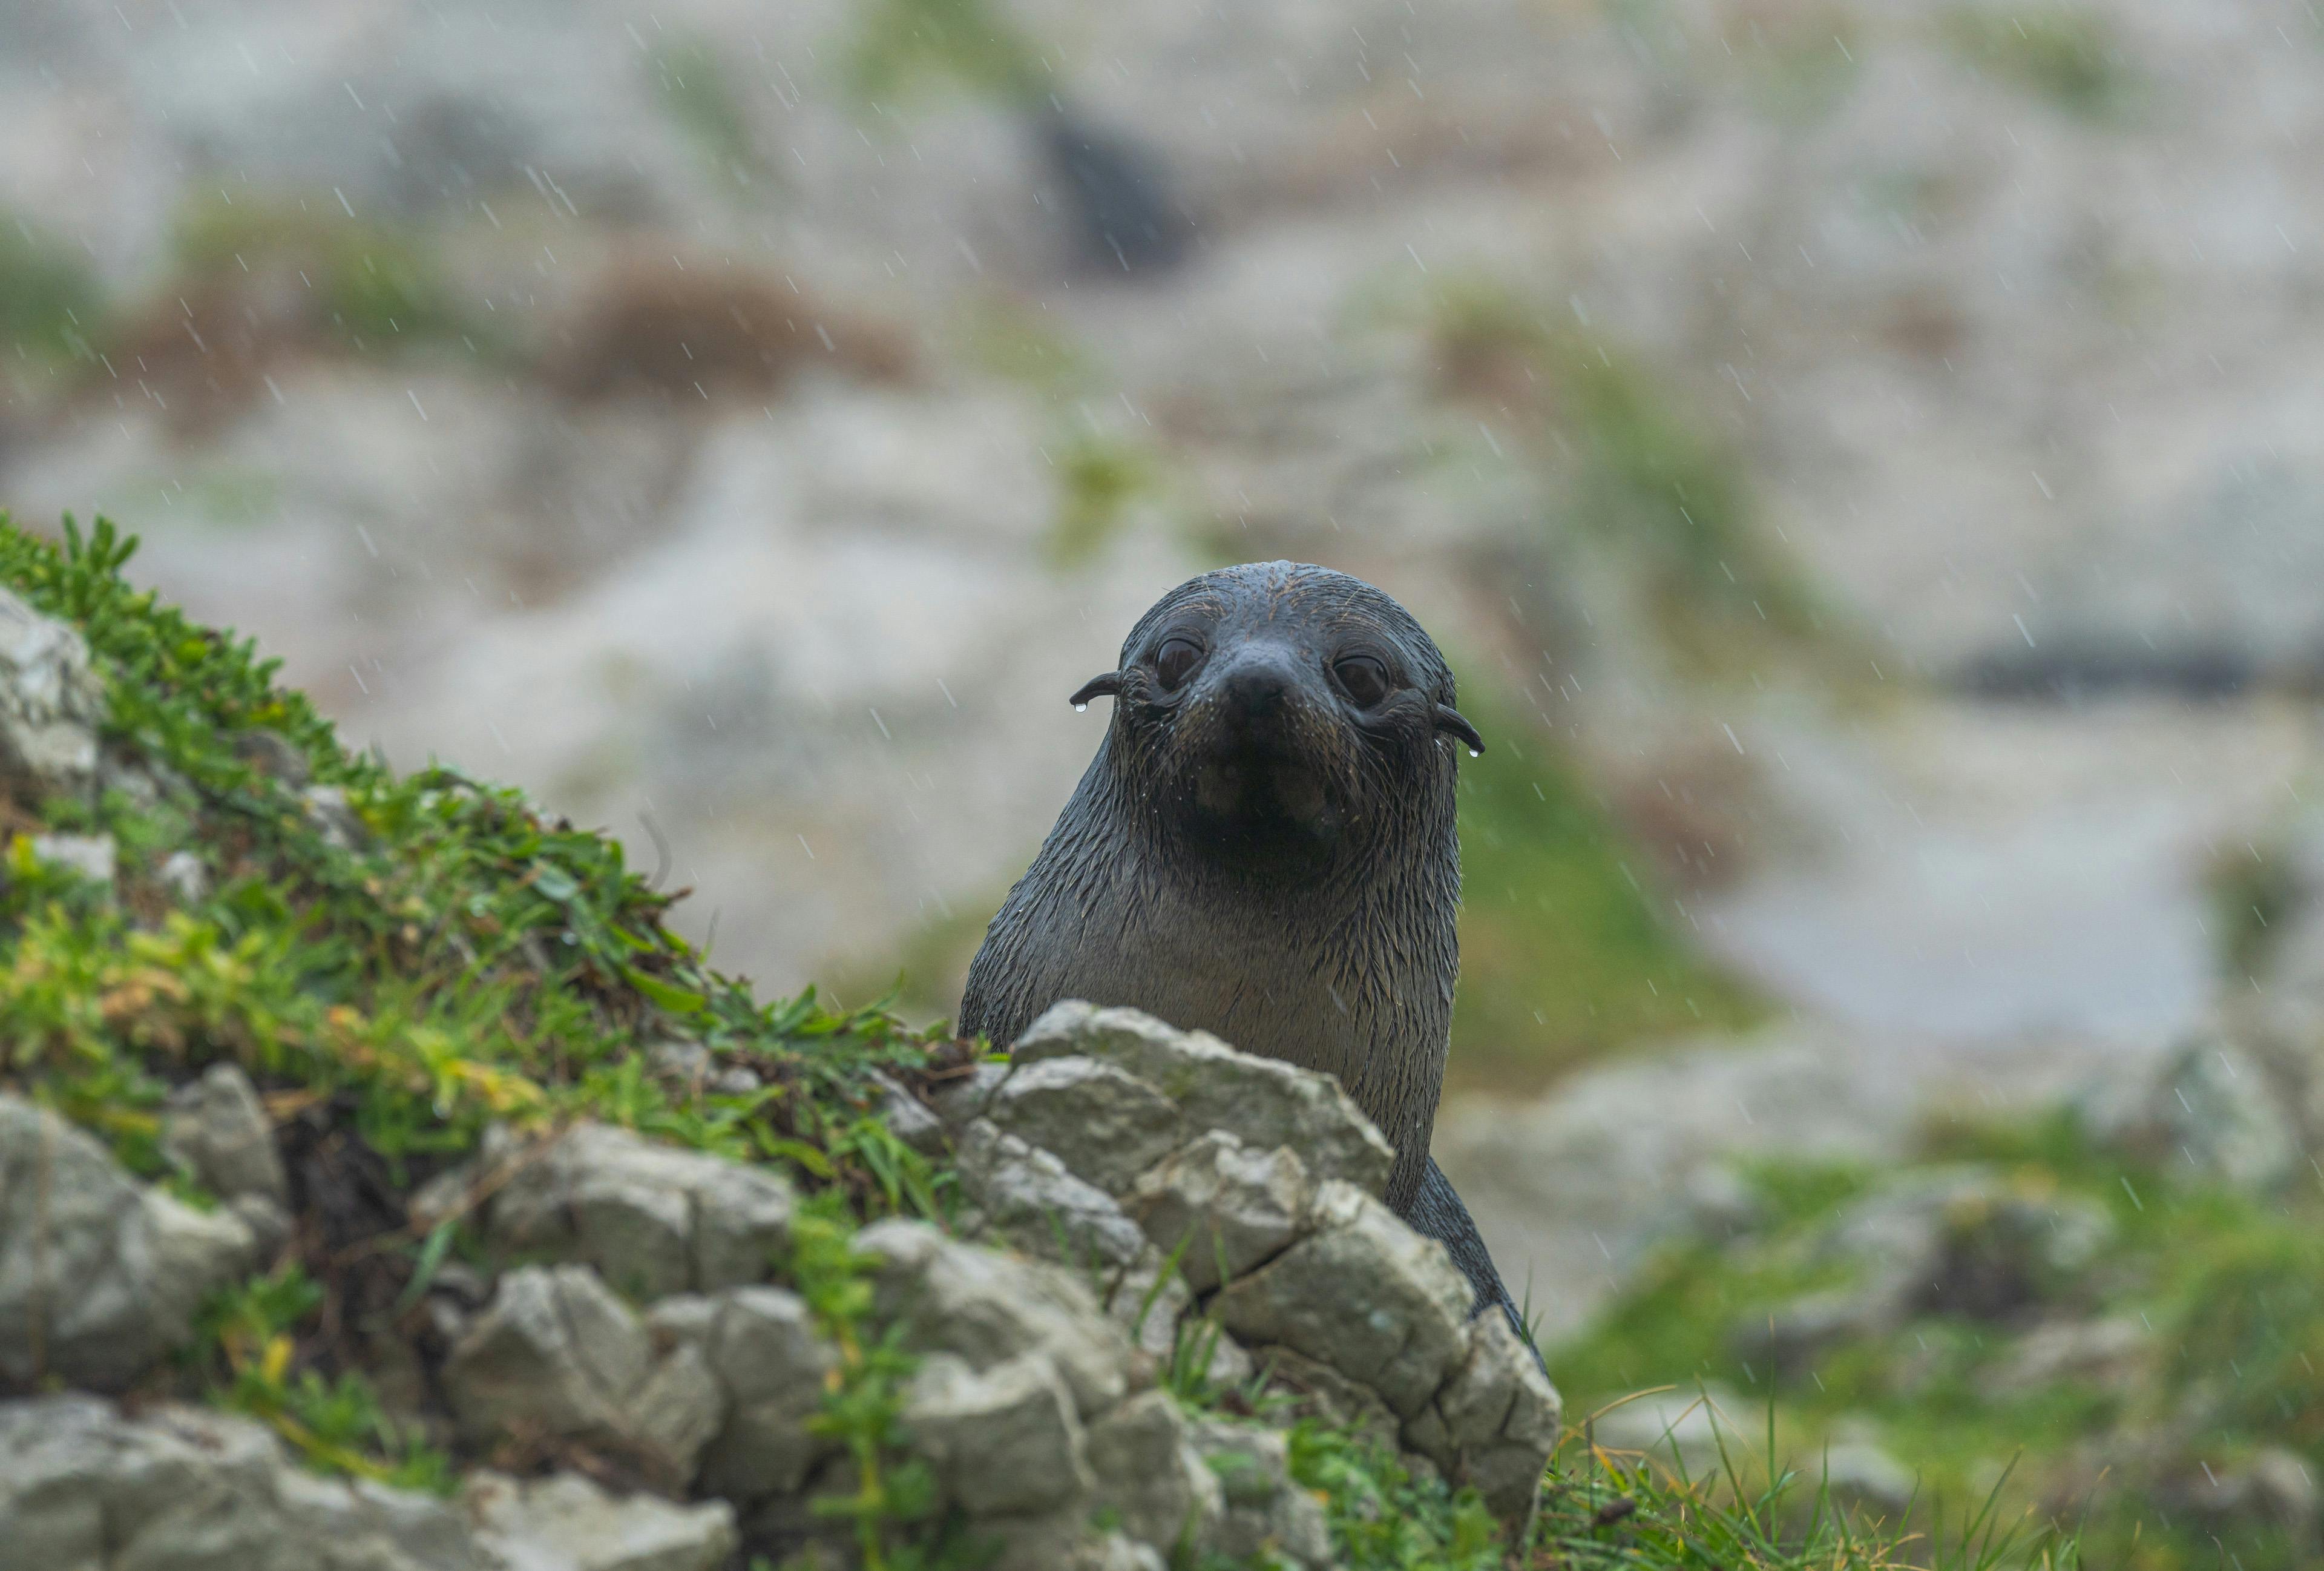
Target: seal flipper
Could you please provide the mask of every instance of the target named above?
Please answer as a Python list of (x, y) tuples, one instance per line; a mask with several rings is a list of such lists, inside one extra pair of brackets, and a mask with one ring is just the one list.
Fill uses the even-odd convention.
[(1415, 1230), (1444, 1244), (1453, 1261), (1474, 1289), (1471, 1316), (1497, 1306), (1539, 1362), (1541, 1357), (1463, 1202), (1432, 1157), (1426, 1164), (1422, 1181), (1404, 1218)]

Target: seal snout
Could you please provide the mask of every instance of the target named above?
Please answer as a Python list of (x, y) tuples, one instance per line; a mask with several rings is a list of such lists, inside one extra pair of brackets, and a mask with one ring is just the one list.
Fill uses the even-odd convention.
[(1214, 699), (1230, 721), (1250, 732), (1262, 731), (1279, 722), (1302, 697), (1302, 676), (1285, 652), (1263, 644), (1241, 648), (1213, 677), (1212, 685)]

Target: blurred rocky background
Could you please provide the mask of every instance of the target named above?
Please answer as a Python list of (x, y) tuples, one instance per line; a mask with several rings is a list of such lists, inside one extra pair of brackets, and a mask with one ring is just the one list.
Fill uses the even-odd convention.
[(438, 757), (620, 833), (728, 970), (947, 1013), (983, 920), (1038, 843), (1105, 724), (1065, 704), (1162, 588), (1213, 562), (1285, 556), (1342, 566), (1403, 597), (1451, 652), (1491, 749), (1464, 772), (1465, 966), (1441, 1152), (1554, 1335), (1577, 1334), (1669, 1228), (1717, 1209), (1726, 1156), (1893, 1157), (1935, 1108), (2005, 1111), (2091, 1078), (2140, 1086), (2236, 1009), (2269, 1011), (2271, 1042), (2318, 1035), (2295, 977), (2320, 966), (2316, 698), (2324, 655), (2324, 26), (2308, 1), (1738, 0), (1103, 6), (1050, 0), (505, 0), (490, 7), (400, 0), (127, 0), (0, 9), (0, 504), (37, 529), (103, 510), (146, 539), (135, 568), (199, 618), (238, 627), (398, 767)]

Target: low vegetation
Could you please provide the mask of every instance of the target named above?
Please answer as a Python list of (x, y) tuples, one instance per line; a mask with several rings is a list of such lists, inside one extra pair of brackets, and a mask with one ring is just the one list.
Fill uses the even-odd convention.
[[(2120, 1156), (2092, 1142), (2071, 1114), (2027, 1123), (1936, 1128), (1912, 1161), (1895, 1169), (1775, 1162), (1749, 1174), (1751, 1221), (1735, 1234), (1709, 1225), (1666, 1246), (1588, 1333), (1550, 1357), (1562, 1390), (1582, 1409), (1659, 1381), (1723, 1392), (1749, 1423), (1757, 1414), (1811, 1473), (1824, 1445), (1870, 1435), (1920, 1481), (1908, 1525), (1989, 1502), (1998, 1520), (2076, 1525), (2088, 1563), (2151, 1571), (2236, 1564), (2250, 1571), (2309, 1564), (2317, 1513), (2309, 1462), (2324, 1435), (2324, 1247), (2314, 1189), (2271, 1198)], [(2000, 1192), (2063, 1223), (2098, 1224), (2088, 1257), (2035, 1279), (2023, 1300), (1928, 1305), (1771, 1362), (1760, 1331), (1804, 1301), (1828, 1302), (1861, 1286), (1868, 1265), (1831, 1247), (1839, 1224), (1865, 1204), (1968, 1165), (1989, 1175)], [(1968, 1245), (1991, 1214), (1976, 1197), (1956, 1201), (1945, 1218), (1964, 1277), (1994, 1263)]]

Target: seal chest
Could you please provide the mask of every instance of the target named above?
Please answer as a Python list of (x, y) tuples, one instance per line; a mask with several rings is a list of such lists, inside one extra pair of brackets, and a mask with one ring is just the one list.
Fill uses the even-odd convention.
[(1458, 753), (1483, 744), (1456, 707), (1453, 677), (1427, 633), (1394, 599), (1356, 578), (1319, 567), (1274, 562), (1205, 573), (1169, 592), (1129, 633), (1117, 666), (1071, 696), (1076, 708), (1110, 696), (1114, 709), (1095, 755), (1025, 876), (1011, 890), (971, 966), (960, 1027), (1006, 1047), (1047, 1006), (1065, 997), (1137, 1007), (1183, 1028), (1208, 1030), (1240, 1048), (1333, 1073), (1398, 1151), (1387, 1200), (1418, 1228), (1443, 1239), (1486, 1299), (1508, 1300), (1464, 1210), (1427, 1155), (1447, 1049), (1457, 951), (1459, 865), (1454, 794)]

